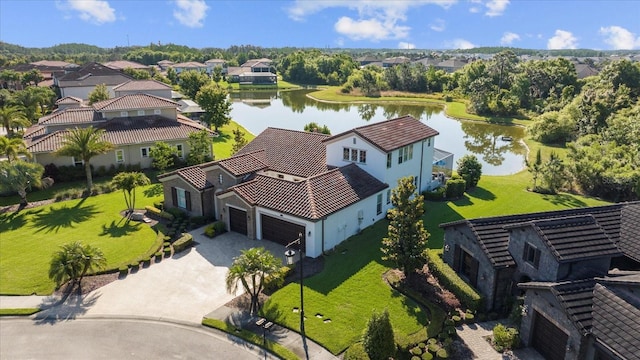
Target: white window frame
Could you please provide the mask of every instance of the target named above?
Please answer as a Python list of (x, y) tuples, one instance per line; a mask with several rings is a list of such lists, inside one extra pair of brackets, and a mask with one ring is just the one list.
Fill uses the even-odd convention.
[(140, 116), (144, 116), (145, 114), (145, 110), (137, 110), (137, 115)]
[(218, 175), (218, 180), (219, 184), (223, 184), (223, 175), (221, 174)]
[[(150, 147), (141, 147), (140, 149), (141, 157), (144, 158), (149, 158), (150, 156)], [(145, 153), (145, 149), (146, 151), (146, 156)]]
[(72, 161), (72, 165), (77, 166), (84, 166), (84, 161), (82, 160), (78, 160), (74, 157), (72, 155), (71, 159)]
[(187, 209), (186, 195), (186, 191), (184, 189), (176, 187), (176, 196), (177, 206), (182, 209)]
[(180, 159), (184, 159), (184, 145), (182, 144), (177, 144), (173, 147), (175, 147), (177, 154), (177, 155)]
[(398, 162), (400, 164), (412, 160), (413, 156), (413, 144), (402, 147), (402, 148), (399, 149)]
[(120, 114), (121, 117), (128, 117), (129, 113), (128, 115), (128, 111), (121, 111)]
[(391, 202), (391, 189), (388, 189), (386, 193), (386, 204), (390, 204)]
[(392, 166), (392, 160), (393, 158), (392, 153), (388, 153), (387, 156), (387, 163), (386, 165), (387, 169), (391, 168)]
[(379, 215), (382, 213), (382, 193), (380, 193), (377, 195), (376, 208), (376, 214)]
[(124, 150), (122, 149), (116, 149), (115, 152), (116, 163), (124, 163), (125, 161)]

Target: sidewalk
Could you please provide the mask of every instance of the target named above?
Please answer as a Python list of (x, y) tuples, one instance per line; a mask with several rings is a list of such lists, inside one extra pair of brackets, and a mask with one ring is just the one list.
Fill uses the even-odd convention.
[[(244, 311), (240, 311), (226, 306), (222, 306), (204, 317), (224, 321), (231, 324), (236, 327), (251, 331), (263, 337), (263, 329), (254, 324), (259, 319)], [(270, 331), (266, 333), (266, 338), (279, 344), (294, 352), (300, 359), (306, 359), (304, 346), (301, 335), (284, 327), (274, 324)], [(315, 360), (332, 360), (338, 358), (318, 344), (306, 338), (308, 359)]]
[(491, 360), (501, 360), (505, 359), (512, 360), (545, 360), (534, 348), (524, 348), (515, 350), (510, 353), (506, 353), (502, 354), (493, 349), (485, 337), (492, 335), (493, 327), (501, 321), (488, 321), (486, 322), (469, 324), (465, 324), (456, 327), (458, 336), (462, 339), (474, 355), (474, 359)]

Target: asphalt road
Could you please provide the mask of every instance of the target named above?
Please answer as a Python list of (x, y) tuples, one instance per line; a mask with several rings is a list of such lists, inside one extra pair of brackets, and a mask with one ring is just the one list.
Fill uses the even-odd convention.
[(264, 353), (259, 349), (239, 341), (235, 338), (202, 327), (144, 320), (94, 319), (78, 319), (71, 321), (57, 321), (25, 319), (1, 319), (0, 324), (0, 359), (48, 359), (52, 360), (87, 359), (225, 359), (264, 359)]

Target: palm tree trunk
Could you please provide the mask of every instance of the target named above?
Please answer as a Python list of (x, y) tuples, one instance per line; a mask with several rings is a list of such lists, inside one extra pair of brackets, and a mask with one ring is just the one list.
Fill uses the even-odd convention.
[(91, 190), (93, 186), (92, 178), (91, 167), (88, 161), (85, 160), (85, 165), (84, 163), (86, 176), (87, 182), (87, 195), (88, 197), (91, 193)]

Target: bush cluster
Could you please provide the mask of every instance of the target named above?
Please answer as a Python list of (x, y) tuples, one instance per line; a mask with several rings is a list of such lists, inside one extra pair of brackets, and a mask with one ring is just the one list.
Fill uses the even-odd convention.
[(493, 343), (496, 349), (501, 352), (502, 351), (516, 348), (519, 343), (519, 334), (517, 329), (509, 327), (508, 328), (501, 324), (497, 324), (493, 329)]
[(439, 187), (432, 191), (424, 191), (422, 194), (425, 200), (434, 201), (442, 201), (446, 199), (446, 188), (444, 187)]
[(481, 308), (482, 298), (474, 289), (458, 276), (453, 269), (442, 260), (440, 251), (435, 250), (429, 250), (428, 265), (431, 272), (439, 281), (443, 286), (453, 292), (460, 301), (463, 306), (474, 311), (476, 311)]
[[(77, 166), (73, 165), (65, 166), (57, 166), (52, 163), (45, 166), (44, 176), (52, 177), (56, 183), (68, 182), (82, 180), (86, 178), (85, 170), (83, 166)], [(121, 172), (137, 172), (141, 171), (141, 164), (130, 164), (128, 165), (120, 164), (116, 166), (112, 164), (110, 167), (100, 166), (96, 168), (92, 165), (91, 166), (92, 174), (97, 177), (111, 177)]]
[(220, 221), (216, 221), (205, 228), (205, 235), (211, 238), (212, 238), (225, 232), (226, 230), (226, 226), (224, 222)]
[(264, 283), (264, 290), (272, 292), (277, 290), (281, 288), (284, 283), (284, 279), (292, 272), (292, 267), (288, 266), (284, 266), (279, 269), (277, 273), (276, 273), (271, 276), (266, 277)]
[(455, 199), (459, 198), (463, 196), (466, 189), (466, 181), (459, 177), (454, 176), (446, 181), (445, 190), (446, 198), (451, 199)]
[[(63, 190), (55, 193), (54, 198), (56, 201), (60, 201), (72, 199), (77, 199), (86, 196), (86, 189), (82, 188), (72, 188), (70, 189)], [(109, 183), (94, 185), (90, 194), (92, 196), (113, 192), (117, 189)]]
[(193, 238), (191, 234), (187, 233), (183, 233), (180, 238), (177, 239), (173, 244), (174, 253), (178, 253), (184, 250), (190, 246), (191, 246), (193, 242)]

